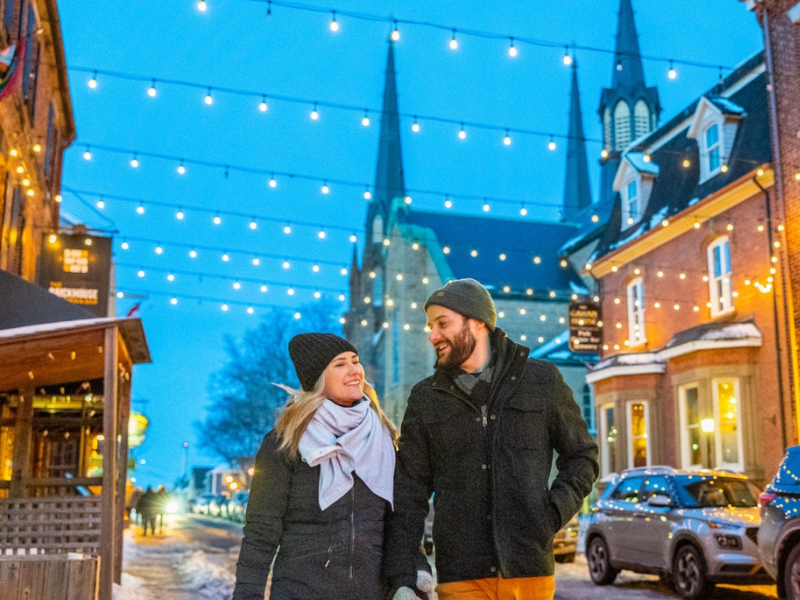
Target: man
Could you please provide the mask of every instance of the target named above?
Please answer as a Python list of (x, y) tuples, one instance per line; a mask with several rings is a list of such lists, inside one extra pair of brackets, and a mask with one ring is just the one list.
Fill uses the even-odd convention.
[[(488, 291), (474, 279), (453, 280), (430, 296), (425, 305), (431, 341), (436, 353), (435, 374), (413, 387), (402, 424), (396, 472), (394, 511), (388, 522), (385, 549), (385, 570), (394, 600), (426, 597), (415, 586), (417, 556), (431, 493), (434, 498), (435, 513), (433, 533), (440, 600), (551, 600), (555, 592), (553, 546), (553, 535), (579, 510), (598, 473), (597, 450), (569, 388), (555, 365), (528, 357), (529, 349), (514, 343), (497, 327), (494, 304)], [(547, 484), (555, 451), (558, 474), (551, 486)]]

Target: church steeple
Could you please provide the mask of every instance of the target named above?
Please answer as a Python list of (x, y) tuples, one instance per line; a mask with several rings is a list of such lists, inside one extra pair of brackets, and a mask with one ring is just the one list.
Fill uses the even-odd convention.
[(373, 203), (377, 213), (381, 215), (385, 226), (388, 221), (390, 207), (394, 198), (405, 196), (405, 191), (402, 159), (399, 116), (393, 43), (390, 40), (389, 45), (385, 78), (378, 153), (375, 178)]
[(612, 184), (620, 163), (621, 153), (633, 142), (655, 129), (661, 111), (657, 88), (646, 85), (631, 0), (620, 0), (612, 78), (612, 87), (603, 89), (598, 111), (603, 125), (603, 157), (601, 161), (601, 186), (597, 204), (600, 212), (609, 214), (614, 198)]
[(592, 204), (592, 198), (582, 118), (576, 60), (573, 64), (570, 103), (568, 144), (563, 207), (562, 214), (565, 221), (573, 221), (581, 211)]

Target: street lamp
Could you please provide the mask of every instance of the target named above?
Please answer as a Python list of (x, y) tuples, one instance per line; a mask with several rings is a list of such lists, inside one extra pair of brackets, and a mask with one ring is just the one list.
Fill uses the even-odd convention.
[(701, 430), (706, 436), (706, 442), (707, 456), (706, 458), (707, 468), (711, 469), (711, 441), (715, 427), (714, 419), (711, 418), (701, 419)]

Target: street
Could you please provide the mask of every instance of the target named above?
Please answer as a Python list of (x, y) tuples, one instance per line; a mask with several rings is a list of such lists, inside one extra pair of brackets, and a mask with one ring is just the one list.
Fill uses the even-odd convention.
[[(156, 535), (142, 536), (140, 527), (134, 526), (126, 530), (122, 588), (116, 591), (114, 600), (158, 600), (167, 596), (172, 600), (226, 600), (230, 598), (235, 578), (235, 567), (242, 535), (240, 525), (223, 520), (199, 515), (169, 516), (164, 530)], [(594, 600), (644, 600), (678, 597), (655, 576), (635, 574), (625, 570), (618, 576), (614, 585), (603, 587), (594, 585), (589, 578), (585, 559), (580, 553), (573, 564), (556, 564), (556, 600), (583, 600), (590, 597)], [(722, 600), (757, 600), (777, 597), (774, 586), (718, 586), (712, 598)]]

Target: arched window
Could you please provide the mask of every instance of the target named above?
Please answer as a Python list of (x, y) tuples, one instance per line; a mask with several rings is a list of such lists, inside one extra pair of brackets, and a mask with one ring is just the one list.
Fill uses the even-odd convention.
[(629, 343), (631, 347), (644, 343), (646, 341), (645, 330), (645, 304), (643, 280), (639, 277), (629, 283), (627, 287), (628, 305), (628, 333)]
[(383, 306), (384, 286), (384, 276), (382, 267), (379, 266), (374, 269), (375, 275), (373, 279), (373, 305), (377, 307)]
[(731, 260), (729, 239), (726, 235), (717, 239), (708, 246), (707, 253), (711, 307), (712, 318), (734, 310), (733, 301)]
[(383, 225), (383, 219), (381, 215), (376, 215), (373, 221), (372, 230), (372, 239), (373, 243), (382, 243), (384, 238)]
[(638, 100), (634, 109), (635, 133), (635, 138), (638, 138), (650, 132), (650, 113), (646, 103), (642, 100)]
[(624, 101), (620, 101), (617, 105), (614, 112), (615, 142), (615, 150), (619, 151), (624, 150), (631, 141), (630, 110), (628, 106)]
[(612, 150), (612, 135), (611, 114), (610, 109), (606, 107), (603, 118), (604, 132), (604, 148), (608, 150)]

